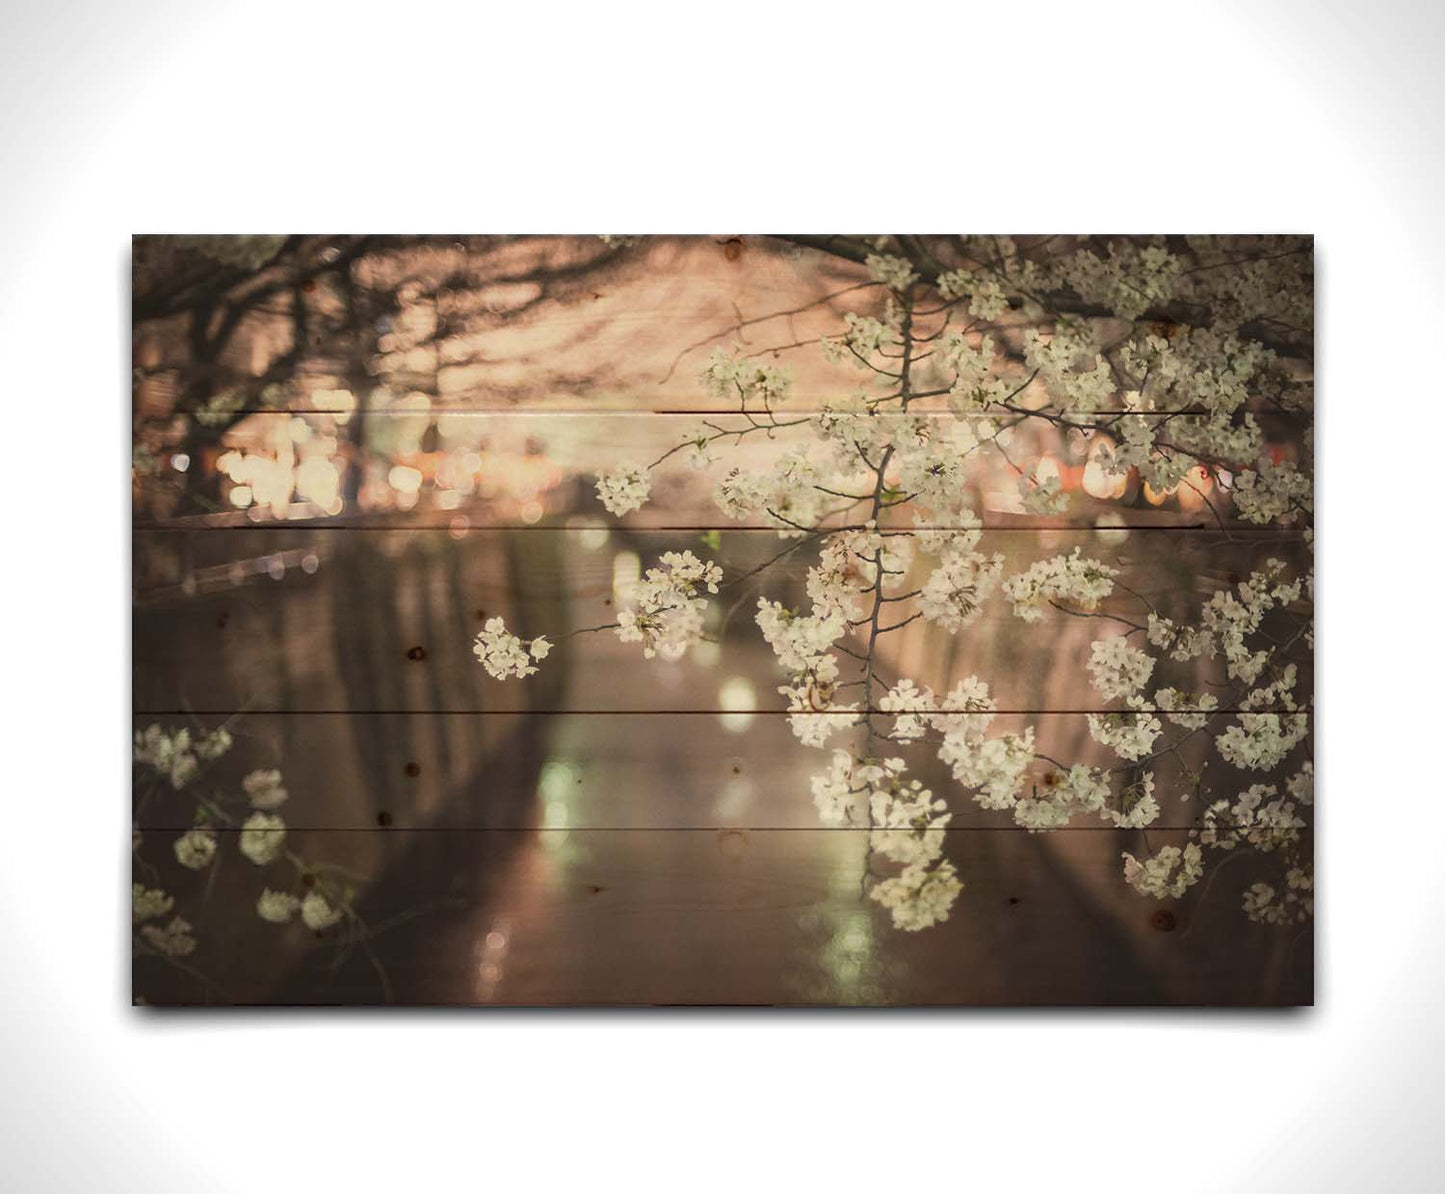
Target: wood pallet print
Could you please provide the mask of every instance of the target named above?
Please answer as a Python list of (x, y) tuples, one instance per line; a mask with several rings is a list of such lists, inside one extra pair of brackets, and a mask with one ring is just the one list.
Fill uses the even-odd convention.
[(1300, 236), (303, 236), (139, 236), (133, 243), (133, 998), (152, 1005), (1299, 1005), (1313, 1002), (1313, 243)]

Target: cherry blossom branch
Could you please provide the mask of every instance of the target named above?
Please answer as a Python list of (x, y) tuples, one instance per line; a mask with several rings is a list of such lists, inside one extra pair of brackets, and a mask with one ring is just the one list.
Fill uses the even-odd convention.
[(770, 432), (808, 424), (813, 421), (807, 417), (784, 421), (773, 420), (767, 423), (758, 423), (750, 412), (742, 410), (737, 413), (749, 419), (750, 426), (736, 429), (718, 429), (711, 435), (687, 439), (668, 450), (646, 467), (648, 471), (656, 468), (677, 453), (690, 448), (702, 447), (726, 438), (735, 437), (739, 442), (745, 436), (759, 430)]
[(676, 355), (667, 371), (656, 384), (665, 384), (675, 372), (682, 359), (690, 353), (724, 337), (731, 333), (740, 332), (743, 328), (802, 313), (857, 291), (875, 288), (880, 284), (870, 280), (831, 293), (797, 307), (747, 319), (741, 319), (723, 330), (700, 340), (683, 349)]
[(1112, 620), (1131, 627), (1131, 634), (1139, 632), (1147, 633), (1147, 627), (1139, 624), (1117, 615), (1099, 611), (1091, 612), (1074, 610), (1062, 605), (1054, 599), (1049, 599), (1048, 604), (1059, 611), (1074, 617)]

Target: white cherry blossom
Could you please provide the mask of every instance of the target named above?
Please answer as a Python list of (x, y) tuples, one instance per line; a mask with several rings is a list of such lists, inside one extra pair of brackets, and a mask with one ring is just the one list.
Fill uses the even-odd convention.
[(642, 507), (646, 502), (650, 493), (651, 483), (646, 471), (636, 466), (625, 466), (599, 478), (596, 485), (598, 497), (610, 514), (621, 516)]
[(250, 861), (259, 866), (267, 865), (279, 856), (286, 834), (285, 822), (278, 815), (257, 811), (247, 818), (240, 833), (238, 846), (240, 850)]

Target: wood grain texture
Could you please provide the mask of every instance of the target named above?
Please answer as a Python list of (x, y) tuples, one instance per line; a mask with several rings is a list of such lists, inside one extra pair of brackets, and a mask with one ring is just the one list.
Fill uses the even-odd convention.
[[(318, 941), (300, 925), (279, 928), (239, 913), (225, 922), (215, 944), (225, 964), (210, 993), (142, 957), (135, 965), (136, 989), (152, 1002), (371, 1003), (513, 1004), (1046, 1005), (1288, 1004), (1308, 1001), (1312, 951), (1308, 936), (1240, 923), (1234, 898), (1183, 907), (1142, 900), (1116, 882), (1122, 835), (1082, 831), (1046, 835), (962, 831), (950, 835), (949, 851), (965, 884), (952, 918), (925, 933), (894, 933), (859, 895), (867, 833), (859, 831), (690, 831), (295, 833), (295, 848), (307, 857), (346, 867), (371, 880), (361, 913), (382, 925), (402, 909), (414, 915), (374, 937), (375, 962), (355, 948), (336, 963), (335, 943)], [(214, 898), (223, 906), (249, 889), (243, 861), (225, 868)], [(1244, 858), (1221, 871), (1220, 885), (1247, 885), (1250, 870)]]
[[(311, 829), (598, 829), (819, 828), (810, 779), (827, 768), (828, 754), (801, 748), (783, 716), (763, 713), (746, 720), (713, 713), (565, 714), (547, 717), (520, 711), (473, 714), (245, 714), (228, 719), (162, 719), (159, 724), (208, 728), (228, 723), (240, 745), (181, 792), (159, 790), (135, 811), (140, 828), (176, 834), (190, 826), (195, 791), (236, 792), (250, 770), (273, 767), (283, 773), (291, 797), (283, 811), (289, 826)], [(1243, 771), (1219, 764), (1211, 739), (1235, 718), (1219, 714), (1202, 733), (1165, 723), (1156, 758), (1148, 762), (1164, 812), (1154, 828), (1189, 828), (1213, 800), (1233, 799), (1254, 783), (1281, 786), (1311, 756), (1308, 738), (1273, 769)], [(1039, 753), (1115, 771), (1120, 786), (1133, 770), (1089, 737), (1086, 716), (1070, 713), (999, 714), (991, 732), (1016, 732), (1031, 726)], [(943, 794), (955, 788), (948, 769), (936, 759), (937, 744), (891, 744), (887, 751), (907, 760), (909, 773)], [(982, 809), (964, 795), (950, 799), (954, 827), (1014, 829), (1010, 813)], [(1029, 770), (1025, 788), (1046, 791), (1057, 769), (1042, 759)], [(860, 746), (861, 730), (839, 732), (836, 746)], [(137, 714), (137, 730), (156, 720)], [(1174, 741), (1178, 752), (1162, 753)]]
[[(829, 332), (845, 311), (861, 307), (857, 266), (819, 254), (763, 247), (754, 237), (658, 237), (623, 253), (593, 237), (449, 237), (370, 237), (341, 251), (356, 254), (355, 290), (401, 299), (405, 314), (381, 307), (358, 329), (344, 288), (322, 268), (304, 296), (306, 327), (297, 337), (290, 285), (268, 270), (237, 289), (246, 306), (211, 365), (215, 386), (239, 391), (245, 409), (263, 409), (261, 377), (287, 384), (270, 401), (292, 411), (327, 409), (314, 394), (345, 385), (357, 374), (382, 378), (400, 394), (421, 391), (440, 407), (476, 411), (616, 408), (625, 410), (726, 409), (727, 401), (709, 396), (696, 377), (709, 352), (739, 337), (729, 330), (740, 320), (754, 320), (740, 334), (757, 349)], [(187, 386), (194, 363), (186, 327), (187, 293), (174, 291), (166, 259), (149, 251), (137, 255), (156, 276), (137, 274), (137, 362), (145, 371), (134, 401), (138, 410), (171, 410), (197, 403)], [(855, 370), (818, 359), (794, 381), (795, 401), (815, 407), (858, 379)]]
[[(1055, 783), (1060, 760), (1108, 769), (1118, 788), (1150, 771), (1163, 811), (1146, 831), (1093, 822), (1035, 835), (970, 800), (927, 742), (901, 747), (846, 729), (829, 744), (897, 755), (951, 806), (943, 851), (964, 885), (950, 916), (922, 933), (898, 930), (867, 888), (899, 868), (871, 854), (866, 829), (820, 827), (810, 785), (830, 755), (797, 742), (778, 688), (785, 678), (753, 620), (760, 595), (801, 610), (819, 542), (780, 539), (765, 513), (729, 521), (714, 488), (732, 466), (762, 474), (790, 451), (821, 456), (817, 424), (766, 427), (699, 376), (714, 348), (792, 373), (779, 424), (835, 407), (867, 382), (899, 377), (931, 442), (969, 433), (944, 394), (952, 380), (926, 350), (870, 374), (819, 349), (848, 316), (884, 310), (859, 238), (665, 237), (345, 237), (298, 237), (249, 264), (168, 238), (139, 238), (136, 250), (132, 476), (133, 730), (228, 730), (232, 748), (179, 788), (139, 765), (132, 795), (135, 880), (168, 892), (202, 939), (195, 966), (167, 964), (134, 935), (135, 996), (155, 1004), (658, 1005), (1295, 1005), (1313, 1001), (1312, 927), (1250, 924), (1240, 905), (1252, 882), (1283, 883), (1278, 854), (1228, 852), (1183, 899), (1147, 899), (1123, 882), (1123, 858), (1189, 842), (1205, 807), (1263, 783), (1279, 790), (1313, 758), (1313, 732), (1267, 771), (1226, 766), (1214, 746), (1244, 692), (1218, 660), (1157, 661), (1143, 704), (1162, 686), (1216, 695), (1221, 710), (1196, 733), (1166, 721), (1156, 756), (1133, 766), (1090, 738), (1088, 714), (1111, 706), (1087, 680), (1092, 644), (1124, 633), (1140, 644), (1149, 613), (1196, 623), (1207, 601), (1272, 560), (1309, 570), (1308, 516), (1264, 529), (1242, 519), (1230, 496), (1235, 466), (1202, 469), (1165, 493), (1091, 467), (1118, 421), (1091, 432), (1036, 414), (1056, 398), (1028, 363), (1031, 299), (1018, 298), (987, 321), (996, 372), (1017, 388), (996, 415), (1015, 424), (993, 452), (973, 456), (961, 490), (1007, 575), (1075, 549), (1118, 570), (1118, 590), (1102, 610), (1052, 608), (1025, 624), (997, 592), (960, 634), (915, 620), (916, 598), (891, 606), (874, 673), (946, 691), (973, 674), (986, 678), (999, 709), (992, 731), (1036, 733), (1025, 792)], [(670, 550), (712, 558), (724, 571), (702, 642), (679, 662), (651, 661), (611, 632), (630, 580)], [(1278, 319), (1238, 327), (1276, 355), (1246, 403), (1269, 461), (1309, 461), (1310, 331)], [(1115, 382), (1132, 389), (1117, 350), (1132, 331), (1174, 346), (1216, 330), (1208, 305), (1153, 304), (1132, 327), (1067, 289), (1052, 296), (1060, 321), (1096, 320)], [(285, 778), (285, 853), (257, 867), (241, 849), (247, 775), (272, 768)], [(556, 646), (527, 682), (491, 680), (471, 652), (478, 630), (498, 615), (523, 639), (545, 634)], [(1312, 601), (1305, 595), (1262, 627), (1297, 674), (1293, 695), (1259, 710), (1313, 709)], [(260, 891), (343, 894), (347, 915), (322, 933), (257, 915)], [(887, 461), (863, 493), (835, 492), (823, 529), (878, 517), (884, 530), (949, 523), (880, 506)], [(644, 508), (613, 518), (597, 499), (598, 472), (658, 460)], [(1069, 502), (1057, 515), (1027, 514), (1018, 482), (1037, 461), (1057, 471)], [(218, 839), (217, 864), (186, 870), (174, 845), (197, 824)], [(703, 430), (720, 435), (714, 464), (699, 470), (676, 448)], [(1202, 418), (1196, 403), (1144, 417), (1179, 432)], [(921, 556), (899, 591), (918, 588), (931, 562)], [(1312, 857), (1313, 828), (1304, 827), (1290, 857)], [(865, 647), (861, 625), (841, 646)]]
[[(137, 532), (134, 701), (141, 712), (325, 711), (720, 710), (719, 688), (730, 675), (751, 683), (759, 709), (784, 707), (774, 691), (783, 679), (753, 621), (758, 595), (798, 606), (810, 552), (798, 550), (778, 563), (765, 579), (723, 589), (712, 630), (725, 649), (720, 663), (650, 661), (648, 683), (616, 684), (617, 668), (635, 665), (641, 650), (605, 631), (560, 642), (570, 631), (615, 622), (614, 577), (619, 550), (645, 568), (665, 550), (701, 549), (696, 534), (617, 531), (602, 549), (589, 550), (574, 532), (538, 530), (468, 532), (397, 530), (339, 532), (255, 528), (233, 531)], [(1129, 631), (1123, 623), (1050, 610), (1043, 624), (1023, 624), (997, 594), (963, 635), (951, 636), (920, 620), (886, 643), (884, 664), (942, 692), (971, 673), (992, 677), (999, 707), (1012, 710), (1101, 709), (1108, 704), (1063, 673), (1061, 661), (1080, 669), (1094, 640)], [(986, 532), (982, 549), (1005, 556), (1006, 570), (1076, 549), (1121, 569), (1119, 580), (1141, 595), (1122, 616), (1142, 625), (1150, 606), (1175, 619), (1196, 620), (1209, 594), (1276, 557), (1297, 565), (1309, 557), (1298, 537), (1261, 536), (1232, 542), (1213, 532), (1132, 532), (1122, 545), (1094, 531)], [(541, 675), (526, 685), (487, 681), (470, 648), (486, 617), (503, 614), (523, 636), (546, 634), (560, 643)], [(720, 536), (715, 554), (729, 577), (740, 577), (788, 545), (771, 534), (732, 532)], [(1221, 667), (1161, 662), (1155, 680), (1189, 691), (1227, 691)], [(899, 604), (899, 621), (913, 613), (913, 603)]]
[[(778, 528), (761, 514), (731, 519), (715, 503), (715, 486), (734, 467), (765, 476), (783, 458), (800, 453), (823, 459), (829, 447), (817, 430), (817, 407), (779, 410), (777, 429), (738, 414), (551, 411), (448, 412), (426, 407), (417, 411), (367, 410), (365, 438), (347, 448), (349, 467), (371, 480), (365, 507), (323, 508), (302, 480), (251, 509), (234, 507), (236, 458), (281, 455), (297, 466), (354, 435), (351, 419), (339, 425), (332, 416), (300, 417), (284, 411), (254, 411), (221, 443), (203, 445), (169, 487), (154, 489), (133, 509), (136, 526), (227, 527), (254, 525), (253, 518), (309, 519), (330, 526), (450, 526), (618, 525), (596, 498), (596, 477), (623, 464), (651, 465), (652, 495), (648, 505), (621, 518), (630, 527)], [(999, 460), (981, 458), (963, 490), (984, 525), (1025, 528), (1092, 528), (1103, 515), (1137, 527), (1229, 528), (1242, 535), (1258, 535), (1261, 529), (1240, 518), (1212, 480), (1199, 477), (1169, 494), (1146, 497), (1137, 478), (1110, 478), (1088, 466), (1105, 435), (1075, 431), (1061, 453), (1052, 427), (1023, 424), (1009, 432), (1010, 455), (1029, 462), (1045, 456), (1056, 463), (1072, 494), (1067, 511), (1047, 516), (1024, 514), (1018, 497), (1018, 473)], [(945, 410), (910, 410), (927, 435), (941, 442), (966, 434), (971, 421)], [(420, 488), (415, 506), (398, 506), (384, 479), (398, 466), (417, 472)], [(1154, 415), (1165, 435), (1202, 423), (1199, 415), (1160, 412)], [(697, 469), (693, 450), (678, 448), (697, 436), (721, 435), (708, 449), (712, 467)], [(832, 525), (863, 521), (863, 505), (833, 499)], [(948, 526), (930, 512), (897, 520), (899, 525)], [(832, 416), (865, 429), (879, 421), (868, 415)]]

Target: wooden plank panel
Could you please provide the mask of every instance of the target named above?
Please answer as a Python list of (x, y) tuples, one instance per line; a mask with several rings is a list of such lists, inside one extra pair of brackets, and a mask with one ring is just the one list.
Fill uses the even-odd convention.
[[(171, 868), (158, 875), (194, 928), (198, 944), (183, 974), (141, 951), (134, 962), (135, 990), (150, 1003), (287, 1003), (602, 1004), (1138, 1005), (1185, 1004), (1286, 1005), (1313, 1001), (1310, 934), (1250, 924), (1239, 912), (1240, 895), (1264, 865), (1240, 854), (1176, 902), (1140, 897), (1122, 882), (1120, 851), (1135, 844), (1115, 833), (951, 832), (946, 851), (965, 885), (947, 920), (919, 933), (896, 931), (879, 905), (860, 896), (867, 834), (853, 831), (722, 831), (296, 833), (289, 844), (311, 865), (343, 867), (354, 883), (357, 914), (370, 928), (365, 944), (339, 950), (347, 931), (263, 923), (252, 911), (261, 887), (304, 890), (283, 862), (257, 869), (222, 842), (226, 860), (216, 880)], [(1161, 833), (1155, 845), (1182, 838)]]
[[(1090, 737), (1088, 712), (1119, 705), (1092, 688), (1085, 665), (1100, 639), (1142, 631), (1149, 613), (1195, 623), (1206, 601), (1276, 558), (1296, 577), (1307, 572), (1313, 369), (1307, 239), (1107, 243), (1091, 238), (893, 238), (907, 262), (876, 259), (882, 241), (819, 237), (346, 237), (219, 243), (140, 237), (135, 244), (132, 520), (134, 729), (225, 726), (234, 741), (179, 788), (140, 763), (132, 800), (136, 881), (163, 889), (196, 933), (195, 951), (157, 956), (159, 923), (141, 918), (135, 936), (135, 992), (164, 1003), (1296, 1004), (1312, 999), (1311, 928), (1250, 923), (1242, 893), (1312, 859), (1312, 827), (1284, 852), (1211, 851), (1208, 875), (1177, 900), (1143, 898), (1124, 882), (1121, 856), (1181, 844), (1208, 804), (1264, 782), (1279, 787), (1313, 755), (1310, 734), (1267, 772), (1236, 769), (1213, 744), (1252, 686), (1228, 680), (1221, 660), (1156, 661), (1143, 708), (1162, 686), (1216, 695), (1221, 712), (1197, 732), (1168, 723), (1148, 764), (1163, 813), (1146, 831), (1099, 825), (1033, 835), (971, 801), (927, 742), (904, 748), (847, 728), (828, 744), (896, 755), (954, 811), (943, 849), (966, 885), (950, 915), (924, 933), (902, 932), (866, 890), (890, 871), (859, 828), (819, 828), (809, 781), (831, 758), (795, 739), (779, 688), (785, 677), (753, 620), (759, 594), (801, 610), (820, 541), (781, 541), (767, 508), (727, 520), (714, 489), (731, 467), (763, 475), (788, 456), (821, 459), (819, 413), (846, 399), (906, 404), (927, 438), (965, 466), (959, 484), (1007, 575), (1075, 549), (1118, 570), (1118, 590), (1101, 609), (1050, 609), (1023, 623), (996, 593), (961, 633), (919, 620), (916, 593), (841, 642), (840, 702), (904, 677), (943, 693), (970, 675), (984, 676), (1000, 709), (992, 731), (1037, 733), (1026, 789), (1045, 788), (1070, 764), (1123, 765)], [(725, 574), (699, 642), (682, 661), (649, 660), (610, 631), (638, 575), (667, 550), (714, 558)], [(913, 527), (896, 445), (871, 456), (855, 443), (859, 476), (837, 467), (786, 514), (805, 526)], [(1160, 494), (1136, 470), (1112, 480), (1097, 459), (1111, 436), (1158, 437), (1147, 471), (1189, 451), (1188, 423), (1216, 409), (1208, 466)], [(1259, 628), (1295, 682), (1257, 697), (1258, 709), (1314, 704), (1308, 594)], [(527, 682), (493, 680), (472, 655), (474, 636), (495, 615), (525, 639), (546, 634), (553, 649)], [(287, 788), (285, 848), (266, 866), (236, 827), (250, 813), (246, 776), (274, 768)], [(974, 451), (947, 391), (974, 370), (948, 337), (963, 326), (995, 388), (963, 382), (1009, 430)], [(699, 374), (715, 347), (792, 376), (789, 397), (768, 400)], [(1281, 526), (1246, 524), (1229, 496), (1244, 465), (1286, 466), (1278, 492), (1259, 500), (1290, 512)], [(651, 466), (649, 503), (618, 519), (601, 507), (595, 475), (625, 464)], [(338, 925), (271, 924), (257, 913), (262, 890), (331, 899)], [(1067, 504), (1052, 516), (1026, 511), (1019, 481), (1036, 464), (1058, 479)], [(219, 862), (187, 870), (174, 842), (197, 824), (218, 825)], [(884, 316), (890, 334), (826, 352), (848, 316)], [(1096, 410), (1102, 426), (1086, 434), (1051, 403)], [(1119, 419), (1141, 391), (1150, 434)], [(932, 562), (918, 560), (896, 592), (918, 590)], [(674, 450), (702, 434), (712, 462)]]
[[(717, 484), (735, 468), (766, 477), (781, 460), (798, 453), (825, 460), (829, 445), (809, 412), (780, 411), (775, 428), (751, 415), (648, 414), (637, 412), (405, 412), (390, 409), (366, 412), (363, 430), (329, 416), (258, 411), (235, 424), (221, 439), (162, 454), (155, 462), (155, 475), (138, 484), (133, 513), (138, 525), (232, 526), (302, 519), (351, 525), (394, 524), (447, 527), (462, 519), (472, 526), (534, 525), (583, 520), (603, 526), (616, 525), (594, 490), (599, 475), (625, 465), (650, 466), (651, 494), (647, 505), (620, 520), (628, 526), (780, 526), (760, 513), (736, 520), (721, 511), (714, 496)], [(1136, 525), (1253, 527), (1235, 515), (1229, 493), (1211, 476), (1197, 476), (1163, 496), (1145, 488), (1136, 474), (1109, 477), (1094, 460), (1103, 446), (1117, 442), (1118, 432), (1062, 432), (1043, 421), (1026, 421), (1000, 435), (1003, 449), (973, 448), (965, 492), (970, 506), (987, 524), (1092, 527), (1102, 516)], [(1026, 514), (1019, 493), (1020, 472), (1041, 463), (1058, 474), (1069, 507), (1057, 515)], [(972, 445), (971, 421), (928, 405), (911, 411), (931, 441)], [(854, 460), (857, 477), (830, 472), (827, 487), (838, 493), (872, 494), (872, 477)], [(830, 495), (818, 514), (833, 511), (832, 524), (867, 518), (868, 501), (849, 502)], [(1153, 417), (1162, 439), (1201, 422), (1198, 415), (1162, 414)], [(1298, 458), (1302, 447), (1284, 434), (1269, 445), (1283, 457)], [(868, 435), (880, 420), (860, 415), (834, 417)], [(710, 438), (705, 468), (690, 442)], [(891, 515), (899, 525), (914, 525), (911, 506)], [(922, 525), (948, 525), (950, 520), (929, 514)]]
[[(279, 812), (296, 829), (505, 829), (818, 828), (810, 781), (827, 770), (832, 753), (803, 746), (778, 714), (567, 714), (555, 716), (497, 712), (480, 714), (241, 714), (225, 719), (133, 719), (138, 733), (155, 724), (168, 733), (187, 725), (195, 739), (223, 724), (235, 741), (230, 751), (178, 791), (142, 769), (134, 813), (141, 829), (178, 832), (190, 827), (200, 801), (226, 808), (238, 821), (249, 812), (242, 781), (256, 770), (279, 770), (289, 798)], [(1274, 768), (1242, 770), (1220, 760), (1212, 740), (1238, 719), (1219, 714), (1200, 733), (1165, 721), (1148, 768), (1162, 814), (1150, 831), (1194, 825), (1210, 801), (1235, 797), (1253, 784), (1283, 785), (1312, 755), (1309, 735)], [(1132, 767), (1090, 737), (1084, 714), (1004, 713), (989, 728), (996, 735), (1032, 729), (1039, 758), (1027, 773), (1023, 794), (1046, 792), (1057, 768), (1043, 756), (1115, 771), (1116, 792), (1137, 779)], [(910, 773), (948, 802), (954, 826), (1011, 827), (1011, 813), (981, 809), (938, 759), (937, 743), (881, 744), (875, 749), (905, 759)], [(864, 750), (862, 729), (840, 732), (829, 746)], [(1075, 825), (1102, 823), (1079, 816)]]
[[(783, 706), (774, 690), (784, 680), (753, 621), (759, 591), (792, 607), (805, 604), (803, 579), (813, 548), (792, 552), (769, 571), (719, 593), (711, 633), (722, 639), (722, 652), (700, 651), (678, 662), (649, 661), (646, 683), (618, 684), (618, 668), (640, 667), (639, 644), (620, 642), (611, 631), (563, 639), (571, 631), (616, 621), (615, 579), (650, 564), (664, 551), (691, 548), (720, 560), (728, 583), (782, 550), (773, 536), (737, 532), (719, 537), (715, 551), (692, 534), (628, 533), (598, 544), (581, 533), (544, 530), (496, 532), (384, 531), (341, 533), (257, 528), (232, 532), (142, 532), (135, 537), (134, 707), (155, 713), (290, 710), (376, 711), (583, 710), (720, 710), (722, 687), (735, 678), (759, 709)], [(883, 652), (883, 676), (904, 675), (943, 692), (970, 673), (988, 677), (1003, 709), (1098, 709), (1108, 706), (1080, 678), (1090, 643), (1130, 629), (1106, 618), (1069, 616), (1051, 609), (1038, 624), (1020, 623), (997, 593), (963, 635), (949, 636), (920, 620), (896, 633)], [(1121, 570), (1119, 579), (1139, 596), (1119, 591), (1107, 609), (1141, 625), (1149, 605), (1175, 619), (1196, 619), (1206, 597), (1278, 557), (1296, 574), (1308, 567), (1309, 550), (1295, 537), (1229, 541), (1213, 533), (1133, 532), (1119, 544), (1116, 532), (986, 532), (982, 548), (1005, 556), (1005, 575), (1076, 548)], [(503, 615), (518, 635), (548, 634), (559, 645), (535, 678), (497, 683), (485, 675), (470, 651), (478, 629), (492, 615)], [(1228, 694), (1220, 666), (1160, 660), (1154, 683)], [(1309, 654), (1301, 642), (1295, 649), (1307, 692)], [(912, 602), (901, 602), (896, 617), (910, 617)]]
[[(384, 386), (399, 395), (422, 392), (437, 406), (474, 410), (547, 409), (608, 405), (633, 410), (724, 409), (730, 404), (701, 387), (697, 374), (714, 348), (737, 349), (793, 372), (793, 400), (803, 406), (855, 388), (863, 377), (850, 361), (829, 362), (816, 340), (842, 332), (846, 313), (882, 314), (887, 295), (862, 262), (778, 237), (686, 236), (634, 237), (624, 246), (586, 236), (520, 237), (313, 237), (250, 274), (154, 238), (135, 238), (136, 412), (152, 417), (198, 411), (214, 414), (276, 406), (299, 411), (335, 409), (335, 392)], [(1026, 320), (1008, 312), (987, 327), (1002, 349), (1017, 354)], [(1281, 355), (1309, 362), (1310, 334), (1261, 333)], [(198, 337), (190, 320), (207, 303), (224, 305), (228, 318)], [(1239, 261), (1251, 255), (1241, 241)]]
[[(439, 406), (476, 410), (574, 408), (581, 403), (654, 410), (726, 407), (701, 386), (696, 375), (712, 349), (742, 340), (749, 351), (835, 331), (845, 312), (881, 307), (882, 293), (859, 264), (765, 238), (645, 237), (611, 248), (595, 236), (439, 238), (332, 238), (293, 269), (280, 264), (231, 290), (239, 321), (209, 359), (197, 360), (187, 334), (184, 302), (146, 301), (165, 292), (164, 280), (137, 277), (136, 359), (143, 371), (135, 405), (142, 413), (283, 406), (290, 410), (334, 409), (334, 392), (364, 382), (427, 395)], [(847, 364), (830, 364), (814, 344), (796, 365), (795, 398), (805, 404), (859, 380)], [(137, 243), (137, 260), (163, 275), (168, 264), (151, 244)], [(731, 330), (740, 318), (756, 320), (742, 336)], [(295, 333), (298, 308), (306, 325), (302, 338)], [(292, 278), (304, 276), (300, 298), (293, 293)]]

